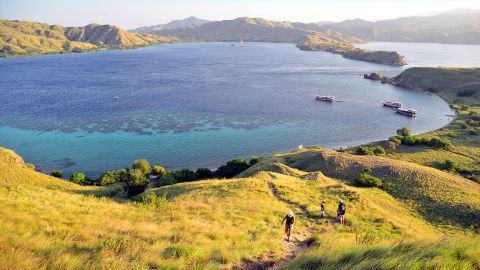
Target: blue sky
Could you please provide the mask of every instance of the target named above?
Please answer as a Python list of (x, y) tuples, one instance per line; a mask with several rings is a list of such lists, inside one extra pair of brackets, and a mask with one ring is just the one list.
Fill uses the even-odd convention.
[(480, 9), (480, 0), (399, 0), (395, 1), (383, 0), (332, 0), (328, 1), (322, 0), (243, 0), (239, 1), (217, 0), (124, 0), (79, 0), (75, 1), (65, 0), (0, 0), (0, 18), (9, 19), (29, 20), (71, 26), (85, 25), (92, 22), (117, 25), (129, 29), (141, 26), (164, 23), (174, 19), (179, 19), (192, 16), (213, 20), (230, 19), (242, 16), (261, 17), (273, 20), (283, 20), (307, 22), (324, 21), (340, 21), (346, 19), (360, 18), (371, 20), (376, 20), (416, 15), (427, 15), (452, 9), (463, 8)]

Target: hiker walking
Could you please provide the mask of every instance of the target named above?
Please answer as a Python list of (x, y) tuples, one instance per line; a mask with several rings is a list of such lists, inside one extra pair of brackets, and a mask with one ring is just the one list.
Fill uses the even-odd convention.
[(337, 211), (337, 218), (341, 225), (345, 225), (345, 220), (344, 218), (346, 210), (346, 206), (343, 200), (341, 199), (339, 199), (339, 203)]
[(284, 218), (282, 221), (282, 225), (285, 221), (285, 232), (287, 237), (287, 241), (289, 241), (290, 236), (293, 226), (295, 219), (292, 211), (290, 211)]
[(321, 218), (325, 218), (325, 200), (322, 200), (321, 207), (321, 212), (320, 216)]

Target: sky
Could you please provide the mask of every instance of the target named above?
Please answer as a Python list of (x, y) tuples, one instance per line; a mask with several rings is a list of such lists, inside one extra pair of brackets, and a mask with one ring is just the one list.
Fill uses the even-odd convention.
[(272, 20), (283, 21), (313, 22), (322, 21), (341, 21), (347, 19), (359, 18), (373, 21), (400, 17), (405, 16), (430, 15), (458, 8), (480, 9), (480, 0), (380, 0), (242, 0), (238, 1), (220, 0), (80, 0), (73, 1), (67, 0), (0, 0), (0, 18), (5, 19), (28, 20), (68, 26), (82, 26), (93, 22), (104, 24), (114, 24), (127, 29), (131, 29), (142, 26), (159, 24), (191, 16), (212, 20), (231, 19), (244, 16), (253, 17), (260, 17)]

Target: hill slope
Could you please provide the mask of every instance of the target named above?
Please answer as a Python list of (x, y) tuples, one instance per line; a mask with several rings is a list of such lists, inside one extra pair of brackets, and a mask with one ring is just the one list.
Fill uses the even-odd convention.
[(242, 173), (239, 177), (244, 177), (255, 174), (259, 168), (265, 168), (266, 164), (277, 163), (282, 163), (290, 167), (309, 172), (320, 171), (327, 176), (342, 179), (350, 182), (356, 179), (365, 168), (371, 168), (373, 176), (378, 177), (384, 181), (386, 191), (396, 198), (410, 205), (432, 223), (447, 225), (454, 224), (466, 227), (473, 225), (480, 226), (480, 185), (470, 180), (431, 168), (411, 163), (373, 156), (359, 156), (332, 151), (315, 149), (308, 149), (283, 155), (277, 155), (266, 159)]
[[(143, 200), (136, 202), (122, 199), (117, 195), (123, 191), (115, 186), (106, 188), (83, 187), (39, 173), (26, 166), (21, 158), (11, 151), (0, 148), (0, 201), (3, 213), (0, 217), (0, 268), (5, 269), (99, 269), (223, 269), (227, 268), (246, 269), (269, 266), (286, 260), (298, 252), (299, 248), (314, 244), (345, 250), (351, 249), (359, 232), (376, 233), (375, 242), (386, 244), (404, 239), (437, 241), (443, 234), (416, 215), (407, 204), (400, 202), (381, 190), (349, 187), (336, 180), (292, 169), (293, 176), (269, 172), (255, 173), (252, 177), (227, 180), (210, 180), (179, 184), (149, 190)], [(290, 209), (296, 213), (297, 219), (292, 242), (287, 243), (282, 240), (282, 227), (278, 225), (284, 214)], [(349, 206), (346, 227), (336, 225), (333, 218), (337, 198), (344, 198)], [(327, 220), (318, 220), (319, 208), (318, 202), (323, 199), (327, 200)], [(398, 254), (391, 254), (388, 258), (394, 258)], [(307, 181), (302, 178), (315, 179)], [(464, 250), (470, 250), (467, 245)]]
[(187, 18), (179, 20), (174, 20), (166, 24), (161, 24), (141, 27), (131, 30), (133, 32), (144, 32), (146, 33), (154, 31), (167, 30), (179, 29), (186, 28), (191, 28), (200, 26), (209, 23), (210, 21), (197, 18), (193, 16)]
[(84, 27), (66, 27), (35, 22), (19, 21), (0, 20), (0, 55), (4, 56), (28, 54), (58, 53), (65, 52), (77, 52), (100, 49), (101, 48), (131, 48), (153, 44), (178, 41), (176, 38), (128, 32), (116, 26), (108, 25), (91, 24)]
[(351, 35), (371, 41), (406, 42), (419, 42), (436, 43), (459, 44), (480, 44), (480, 10), (457, 10), (459, 11), (425, 17), (406, 17), (395, 19), (371, 22), (358, 19), (345, 21), (324, 26), (323, 29), (337, 31), (347, 35)]

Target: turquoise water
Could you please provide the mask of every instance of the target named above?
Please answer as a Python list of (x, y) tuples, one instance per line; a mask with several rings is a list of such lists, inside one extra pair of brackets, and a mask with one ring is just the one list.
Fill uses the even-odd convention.
[[(163, 45), (131, 50), (105, 51), (92, 53), (0, 59), (0, 92), (2, 96), (0, 111), (0, 145), (12, 149), (45, 171), (61, 168), (67, 176), (74, 171), (81, 170), (94, 177), (103, 171), (129, 166), (134, 159), (145, 158), (156, 164), (162, 164), (169, 168), (216, 167), (229, 159), (292, 150), (300, 144), (339, 148), (389, 138), (398, 127), (407, 126), (419, 133), (439, 128), (451, 120), (445, 115), (452, 113), (447, 104), (436, 95), (403, 89), (363, 79), (363, 73), (381, 70), (387, 73), (397, 74), (403, 69), (349, 60), (329, 53), (300, 51), (290, 44), (249, 43), (244, 49), (224, 43)], [(419, 117), (413, 119), (399, 115), (380, 105), (385, 100), (396, 100), (420, 111)], [(319, 94), (335, 95), (341, 101), (331, 104), (315, 102), (312, 97)]]

